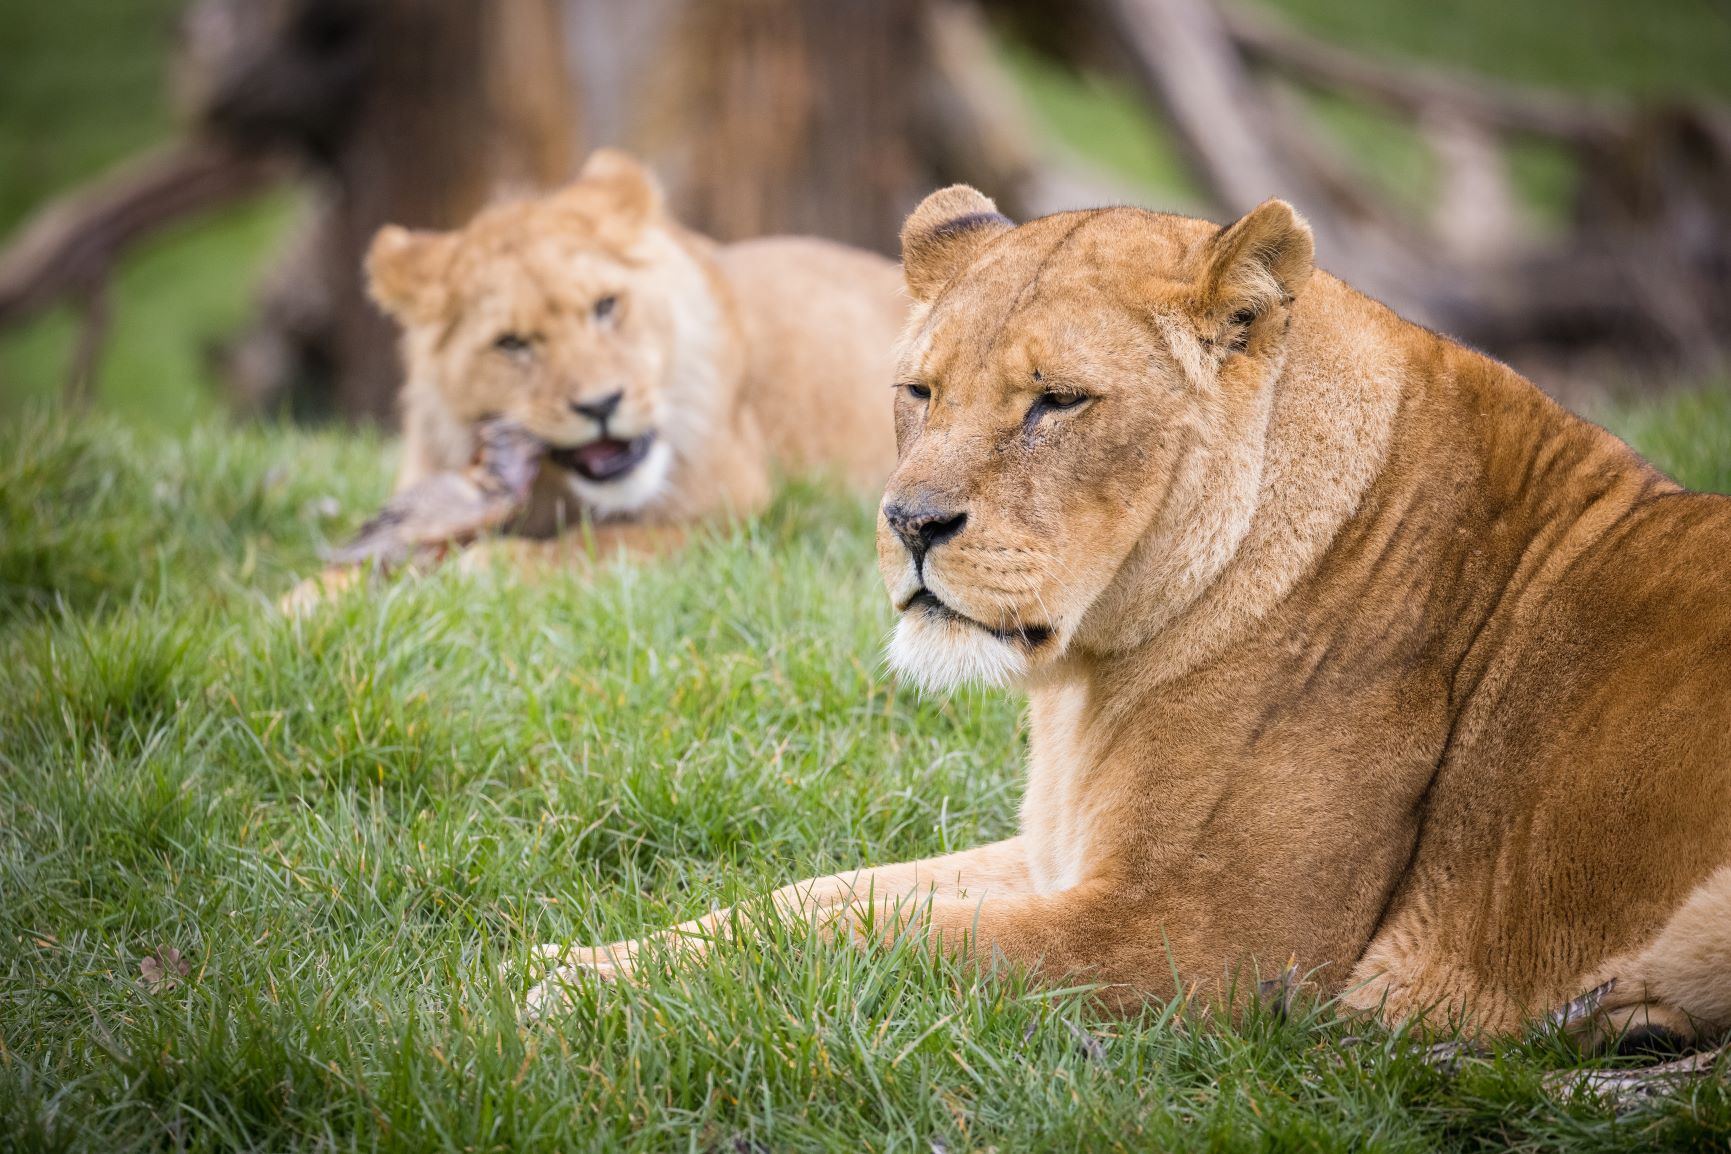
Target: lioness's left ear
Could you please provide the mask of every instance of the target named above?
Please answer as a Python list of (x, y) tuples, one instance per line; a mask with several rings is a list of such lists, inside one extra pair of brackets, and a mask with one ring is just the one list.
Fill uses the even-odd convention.
[(992, 200), (972, 187), (958, 183), (928, 195), (907, 219), (901, 232), (902, 263), (909, 296), (922, 303), (931, 301), (950, 280), (967, 267), (988, 242), (1015, 226), (1000, 213)]
[(596, 221), (626, 240), (634, 235), (664, 211), (665, 195), (659, 183), (647, 167), (624, 151), (602, 147), (591, 154), (566, 194), (580, 201)]
[(1314, 240), (1310, 227), (1289, 204), (1275, 198), (1264, 202), (1207, 242), (1198, 321), (1217, 328), (1233, 351), (1244, 351), (1259, 320), (1274, 315), (1296, 298), (1314, 272)]

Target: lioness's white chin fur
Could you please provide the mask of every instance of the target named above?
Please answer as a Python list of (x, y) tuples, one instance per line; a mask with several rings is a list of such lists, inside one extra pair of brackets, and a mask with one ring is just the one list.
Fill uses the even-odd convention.
[(599, 517), (623, 515), (639, 511), (657, 499), (667, 489), (673, 462), (673, 452), (664, 440), (658, 439), (652, 443), (646, 456), (629, 474), (619, 480), (607, 482), (594, 482), (573, 473), (569, 474), (570, 486), (577, 497)]
[(945, 693), (970, 682), (996, 688), (1014, 685), (1028, 673), (1029, 664), (1025, 654), (1015, 646), (965, 622), (938, 619), (920, 611), (900, 617), (888, 646), (888, 663), (898, 675), (917, 684), (926, 693)]

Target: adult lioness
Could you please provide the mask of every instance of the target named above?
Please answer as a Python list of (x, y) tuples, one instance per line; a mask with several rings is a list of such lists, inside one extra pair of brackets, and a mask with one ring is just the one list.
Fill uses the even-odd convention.
[[(1286, 204), (1272, 200), (1229, 227), (1126, 208), (1054, 215), (1016, 228), (975, 191), (957, 186), (924, 201), (903, 230), (904, 273), (917, 306), (898, 358), (898, 465), (883, 499), (879, 563), (899, 616), (890, 656), (902, 674), (939, 689), (967, 680), (1024, 685), (1031, 699), (1029, 775), (1020, 836), (978, 850), (798, 884), (777, 894), (780, 909), (858, 928), (869, 903), (930, 892), (916, 916), (947, 947), (994, 951), (1052, 974), (1095, 978), (1130, 1001), (1254, 961), (1278, 966), (1291, 955), (1355, 1007), (1505, 1030), (1591, 986), (1615, 978), (1589, 1033), (1655, 1028), (1692, 1036), (1731, 1025), (1731, 499), (1682, 492), (1607, 433), (1567, 414), (1505, 366), (1402, 320), (1314, 267), (1311, 232)], [(630, 966), (630, 943), (570, 959), (603, 970)]]
[(405, 438), (398, 490), (438, 471), (462, 469), (474, 455), (476, 427), (492, 417), (514, 421), (553, 449), (520, 529), (537, 536), (582, 517), (652, 526), (683, 522), (724, 510), (746, 514), (766, 502), (773, 470), (824, 470), (863, 490), (880, 485), (894, 461), (893, 432), (884, 396), (891, 344), (908, 311), (893, 261), (814, 238), (772, 238), (721, 247), (672, 221), (653, 176), (626, 154), (602, 149), (590, 157), (575, 184), (540, 199), (494, 206), (456, 233), (414, 233), (388, 226), (376, 237), (367, 261), (372, 294), (401, 323), (407, 375), (402, 394)]

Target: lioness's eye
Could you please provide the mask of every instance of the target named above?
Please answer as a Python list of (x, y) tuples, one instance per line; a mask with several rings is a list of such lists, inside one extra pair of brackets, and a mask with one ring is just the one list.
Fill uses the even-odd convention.
[(593, 313), (596, 320), (605, 320), (613, 313), (618, 302), (617, 295), (609, 294), (598, 299), (593, 306)]
[(931, 395), (931, 391), (929, 387), (921, 384), (909, 382), (903, 385), (909, 395), (918, 400), (925, 400), (929, 399)]
[(1093, 398), (1085, 394), (1060, 392), (1046, 392), (1039, 395), (1030, 406), (1024, 419), (1024, 428), (1031, 430), (1042, 417), (1051, 412), (1078, 409)]
[(531, 351), (532, 343), (530, 339), (520, 334), (514, 333), (505, 333), (496, 338), (493, 346), (496, 350), (511, 356), (521, 356)]

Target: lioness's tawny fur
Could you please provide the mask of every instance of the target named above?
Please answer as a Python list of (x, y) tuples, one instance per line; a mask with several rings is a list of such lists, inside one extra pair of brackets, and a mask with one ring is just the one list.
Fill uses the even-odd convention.
[[(982, 195), (961, 186), (933, 194), (903, 231), (905, 275), (917, 305), (898, 357), (898, 465), (883, 499), (879, 563), (899, 616), (891, 659), (904, 675), (940, 689), (968, 679), (1020, 685), (1030, 697), (1028, 780), (1018, 837), (947, 857), (799, 883), (777, 894), (778, 909), (840, 931), (906, 894), (931, 898), (914, 916), (944, 947), (1002, 954), (1054, 979), (1092, 979), (1129, 1003), (1256, 963), (1266, 973), (1292, 958), (1351, 1006), (1504, 1032), (1607, 978), (1617, 981), (1588, 1034), (1650, 1025), (1701, 1036), (1731, 1028), (1731, 499), (1682, 491), (1608, 433), (1565, 412), (1507, 367), (1408, 322), (1313, 267), (1311, 232), (1285, 203), (1269, 202), (1229, 227), (1126, 208), (1056, 215), (1015, 227)], [(602, 972), (630, 967), (631, 943), (569, 959)]]
[(367, 264), (373, 296), (402, 324), (406, 381), (402, 394), (405, 441), (398, 490), (433, 472), (467, 466), (480, 422), (500, 416), (523, 426), (554, 449), (521, 529), (541, 536), (579, 518), (662, 528), (721, 512), (748, 514), (766, 502), (775, 471), (823, 471), (865, 491), (880, 485), (894, 461), (893, 434), (886, 398), (891, 346), (908, 310), (892, 261), (815, 238), (772, 238), (722, 246), (681, 227), (667, 214), (659, 187), (647, 170), (625, 154), (602, 149), (590, 158), (575, 184), (547, 196), (489, 208), (459, 232), (422, 234), (388, 227), (375, 239)]

